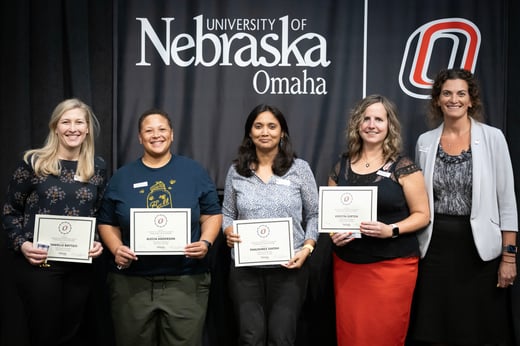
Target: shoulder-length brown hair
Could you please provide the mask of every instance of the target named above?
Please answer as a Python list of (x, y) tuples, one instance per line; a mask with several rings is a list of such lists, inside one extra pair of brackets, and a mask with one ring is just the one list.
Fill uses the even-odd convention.
[(395, 160), (401, 152), (402, 148), (401, 128), (397, 113), (397, 109), (394, 103), (382, 95), (374, 94), (366, 97), (357, 103), (357, 105), (352, 109), (346, 131), (347, 151), (347, 156), (354, 162), (361, 158), (361, 154), (363, 146), (363, 142), (359, 132), (360, 127), (365, 115), (366, 109), (370, 106), (376, 103), (381, 103), (387, 112), (388, 122), (388, 133), (383, 143), (383, 154), (385, 161), (390, 159)]

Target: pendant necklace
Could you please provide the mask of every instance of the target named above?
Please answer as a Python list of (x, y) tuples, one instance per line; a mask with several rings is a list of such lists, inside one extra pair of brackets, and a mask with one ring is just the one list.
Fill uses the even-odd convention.
[[(371, 166), (371, 163), (375, 162), (373, 161), (380, 158), (377, 157), (369, 161), (367, 158), (365, 158), (365, 167), (368, 168)], [(366, 155), (364, 156), (366, 157)], [(379, 162), (378, 160), (377, 162)]]

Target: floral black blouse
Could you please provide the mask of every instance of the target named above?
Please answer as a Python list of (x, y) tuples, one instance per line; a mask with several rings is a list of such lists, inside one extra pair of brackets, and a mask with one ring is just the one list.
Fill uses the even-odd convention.
[(13, 174), (8, 187), (6, 199), (2, 212), (2, 224), (8, 235), (9, 247), (18, 252), (25, 241), (33, 241), (35, 214), (44, 214), (74, 216), (94, 217), (100, 204), (106, 183), (106, 163), (98, 156), (95, 161), (95, 173), (88, 182), (79, 182), (75, 177), (77, 161), (61, 160), (61, 172), (59, 176), (50, 175), (46, 176), (36, 176), (31, 166), (24, 161), (20, 162)]

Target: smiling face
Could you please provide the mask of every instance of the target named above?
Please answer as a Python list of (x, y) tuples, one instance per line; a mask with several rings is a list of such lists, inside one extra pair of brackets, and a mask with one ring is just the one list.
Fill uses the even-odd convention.
[(145, 154), (157, 158), (169, 154), (171, 145), (172, 145), (174, 136), (173, 130), (169, 124), (168, 119), (159, 114), (150, 114), (145, 117), (141, 123), (139, 135), (139, 141), (144, 147)]
[(283, 132), (279, 121), (271, 112), (267, 111), (258, 114), (250, 130), (250, 136), (255, 146), (257, 151), (270, 152), (268, 151), (278, 150), (278, 146), (283, 135)]
[(58, 138), (59, 145), (58, 152), (61, 157), (71, 157), (71, 153), (77, 154), (80, 150), (81, 146), (89, 132), (88, 122), (87, 121), (85, 111), (80, 108), (73, 108), (63, 113), (56, 125), (56, 134)]
[(468, 89), (468, 85), (466, 81), (462, 79), (448, 79), (443, 83), (437, 103), (441, 109), (445, 119), (457, 120), (468, 116), (468, 110), (472, 105), (471, 98)]
[(388, 133), (389, 125), (387, 112), (384, 106), (380, 101), (371, 105), (367, 107), (362, 120), (359, 127), (359, 134), (361, 138), (365, 144), (382, 144), (386, 137)]

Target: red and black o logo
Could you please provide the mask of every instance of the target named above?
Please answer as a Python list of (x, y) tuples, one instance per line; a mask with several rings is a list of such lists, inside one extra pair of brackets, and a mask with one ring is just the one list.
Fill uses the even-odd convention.
[(449, 68), (460, 67), (474, 72), (478, 56), (481, 40), (480, 32), (477, 26), (470, 21), (462, 18), (447, 18), (433, 21), (423, 25), (411, 34), (407, 41), (401, 65), (399, 76), (399, 83), (402, 90), (411, 97), (422, 99), (429, 98), (433, 78), (437, 72), (443, 68)]

